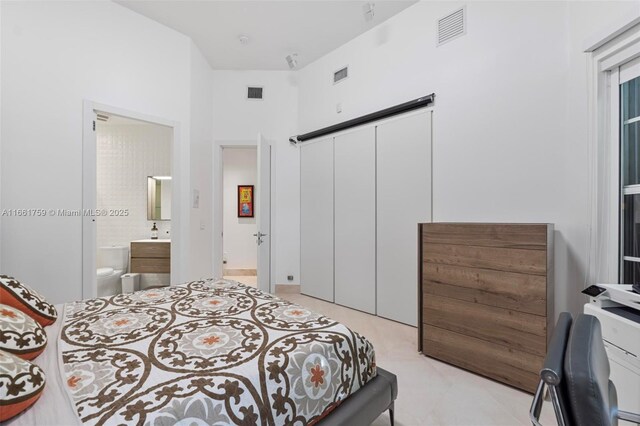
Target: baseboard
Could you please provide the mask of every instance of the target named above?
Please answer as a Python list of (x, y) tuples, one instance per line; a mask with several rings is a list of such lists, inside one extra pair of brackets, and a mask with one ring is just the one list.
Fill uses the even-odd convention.
[(258, 274), (257, 273), (256, 269), (224, 269), (223, 273), (225, 277), (226, 276), (255, 276)]
[(299, 294), (300, 292), (300, 285), (279, 284), (275, 284), (275, 289), (276, 293), (285, 294)]

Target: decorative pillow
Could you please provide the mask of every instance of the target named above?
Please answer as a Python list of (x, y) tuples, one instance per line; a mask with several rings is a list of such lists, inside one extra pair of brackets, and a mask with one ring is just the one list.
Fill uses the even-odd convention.
[(47, 343), (47, 336), (45, 331), (41, 326), (25, 313), (8, 305), (0, 304), (0, 350), (6, 351), (23, 359), (31, 360), (38, 356), (44, 349)]
[(39, 367), (27, 361), (21, 359), (6, 352), (0, 350), (0, 422), (3, 422), (21, 413), (34, 404), (41, 395), (45, 385), (45, 374)]
[(18, 281), (14, 278), (6, 275), (0, 275), (0, 303), (11, 306), (24, 312), (35, 320), (44, 327), (54, 323), (57, 318), (57, 312), (54, 306), (46, 301), (43, 296), (38, 293), (25, 284)]

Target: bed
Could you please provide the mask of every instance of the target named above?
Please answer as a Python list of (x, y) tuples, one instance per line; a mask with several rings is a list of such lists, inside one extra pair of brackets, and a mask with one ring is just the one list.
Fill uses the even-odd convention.
[(367, 340), (338, 322), (251, 287), (229, 280), (203, 280), (175, 286), (72, 303), (57, 307), (62, 317), (47, 330), (51, 344), (35, 361), (47, 374), (47, 387), (36, 405), (11, 421), (10, 425), (172, 425), (184, 419), (196, 425), (272, 425), (289, 424), (366, 425), (388, 409), (393, 424), (393, 405), (397, 392), (396, 376), (376, 366), (374, 348)]

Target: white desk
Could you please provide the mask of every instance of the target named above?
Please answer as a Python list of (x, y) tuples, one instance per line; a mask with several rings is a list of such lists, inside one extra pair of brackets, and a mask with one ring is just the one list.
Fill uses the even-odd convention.
[[(615, 306), (608, 301), (601, 302), (596, 299), (591, 299), (591, 303), (584, 304), (584, 313), (597, 317), (601, 323), (602, 335), (610, 364), (610, 378), (616, 387), (618, 398), (619, 409), (629, 412), (640, 413), (640, 311), (622, 306)], [(628, 422), (618, 422), (622, 426), (633, 425)]]

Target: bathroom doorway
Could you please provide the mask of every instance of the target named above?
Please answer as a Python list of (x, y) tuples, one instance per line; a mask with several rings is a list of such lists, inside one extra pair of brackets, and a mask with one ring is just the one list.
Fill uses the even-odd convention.
[(257, 285), (257, 258), (256, 243), (257, 231), (255, 201), (255, 191), (257, 175), (257, 148), (253, 147), (222, 147), (222, 176), (223, 192), (222, 197), (223, 219), (223, 276), (254, 287)]
[(175, 162), (177, 127), (174, 123), (91, 103), (85, 103), (85, 125), (83, 153), (83, 298), (99, 297), (131, 292), (136, 290), (168, 286), (173, 282), (176, 274), (174, 257), (177, 225), (176, 221), (179, 217), (177, 184), (180, 180), (176, 173)]

